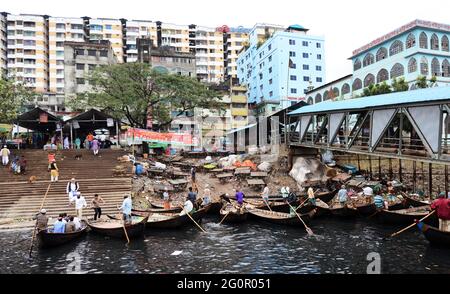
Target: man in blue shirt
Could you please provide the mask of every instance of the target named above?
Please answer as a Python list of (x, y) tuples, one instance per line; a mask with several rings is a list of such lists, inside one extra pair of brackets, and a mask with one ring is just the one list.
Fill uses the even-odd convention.
[(53, 233), (65, 233), (65, 222), (64, 222), (62, 217), (60, 216), (56, 222), (55, 221), (54, 226)]
[(345, 204), (343, 203), (347, 202), (348, 198), (347, 193), (348, 193), (345, 186), (346, 185), (342, 185), (340, 190), (338, 192), (338, 200), (341, 204)]
[(195, 204), (196, 199), (197, 195), (195, 192), (194, 193), (192, 187), (189, 187), (189, 190), (187, 200), (189, 200), (193, 203), (191, 204)]
[(235, 195), (238, 205), (241, 206), (243, 205), (244, 197), (244, 193), (238, 188)]

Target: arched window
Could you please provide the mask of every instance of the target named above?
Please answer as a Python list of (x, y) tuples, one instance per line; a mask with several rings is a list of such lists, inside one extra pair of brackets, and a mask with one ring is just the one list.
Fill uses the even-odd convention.
[(442, 51), (450, 52), (449, 51), (449, 40), (447, 36), (445, 35), (444, 35), (441, 40), (441, 45)]
[(387, 49), (383, 47), (382, 47), (377, 51), (376, 56), (376, 60), (377, 62), (386, 58), (387, 56)]
[(448, 60), (446, 58), (442, 63), (442, 76), (445, 77), (450, 77), (450, 64)]
[(428, 62), (426, 58), (424, 57), (422, 57), (420, 63), (420, 71), (421, 75), (423, 75), (427, 76), (429, 72)]
[(329, 99), (329, 91), (328, 90), (324, 92), (323, 97), (323, 101), (325, 101)]
[(406, 43), (406, 49), (410, 48), (415, 47), (416, 41), (414, 34), (410, 33), (407, 38)]
[(358, 90), (362, 88), (362, 81), (358, 78), (354, 80), (352, 87), (353, 91), (354, 91)]
[(382, 83), (380, 82), (387, 81), (389, 78), (389, 74), (387, 70), (386, 69), (382, 69), (378, 72), (377, 77), (377, 83)]
[(393, 79), (404, 75), (404, 66), (402, 64), (398, 63), (396, 63), (392, 68), (390, 72), (391, 79)]
[(435, 34), (433, 34), (430, 39), (430, 46), (431, 50), (439, 50), (439, 39), (437, 35)]
[(397, 40), (395, 41), (394, 41), (390, 47), (389, 52), (390, 56), (396, 55), (397, 54), (403, 51), (403, 43), (401, 41)]
[(342, 86), (341, 91), (342, 95), (344, 95), (350, 93), (350, 87), (348, 83), (346, 83)]
[(314, 101), (312, 97), (310, 97), (307, 99), (307, 103), (310, 105), (314, 104)]
[(339, 89), (336, 87), (334, 87), (333, 90), (333, 94), (334, 98), (339, 97), (340, 93)]
[(322, 97), (320, 93), (318, 93), (317, 95), (316, 93), (315, 99), (315, 103), (319, 103), (322, 102)]
[(427, 49), (428, 49), (428, 40), (427, 36), (425, 32), (422, 32), (419, 37), (419, 44), (420, 48)]
[(364, 57), (363, 64), (364, 68), (365, 67), (374, 63), (374, 58), (373, 54), (369, 53)]
[(412, 73), (417, 71), (417, 60), (415, 58), (411, 58), (408, 63), (408, 73)]
[(354, 63), (354, 69), (355, 71), (361, 68), (361, 61), (358, 59), (356, 59)]
[(431, 70), (432, 76), (440, 76), (441, 74), (441, 69), (439, 61), (437, 58), (433, 58), (431, 64)]
[(410, 88), (410, 90), (416, 90), (417, 88), (415, 84), (416, 83), (413, 83)]
[(375, 83), (375, 78), (373, 74), (369, 74), (365, 77), (364, 82), (364, 87), (368, 87), (370, 85)]

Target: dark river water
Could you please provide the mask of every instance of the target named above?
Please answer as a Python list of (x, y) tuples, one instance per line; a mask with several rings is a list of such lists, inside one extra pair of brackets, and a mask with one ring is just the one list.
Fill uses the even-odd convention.
[[(437, 273), (450, 274), (450, 249), (440, 249), (431, 247), (422, 235), (415, 228), (389, 241), (382, 241), (383, 237), (397, 230), (397, 227), (388, 227), (365, 220), (347, 221), (328, 218), (314, 220), (311, 227), (316, 235), (308, 236), (302, 228), (295, 228), (250, 221), (240, 225), (218, 225), (216, 218), (203, 219), (203, 226), (208, 233), (203, 233), (193, 226), (173, 231), (155, 231), (147, 230), (145, 238), (133, 241), (129, 246), (122, 240), (111, 239), (91, 234), (72, 244), (49, 250), (35, 248), (32, 259), (28, 259), (31, 231), (10, 231), (0, 232), (0, 273), (189, 273), (363, 273), (367, 273), (367, 268), (372, 259), (367, 260), (370, 253), (380, 254), (381, 273)], [(182, 251), (177, 255), (171, 255), (177, 251)]]

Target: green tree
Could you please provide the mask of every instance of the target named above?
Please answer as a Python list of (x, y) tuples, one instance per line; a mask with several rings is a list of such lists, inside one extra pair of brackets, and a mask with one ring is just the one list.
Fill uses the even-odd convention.
[(393, 79), (391, 84), (393, 91), (393, 92), (397, 92), (408, 91), (409, 89), (408, 83), (406, 81), (404, 77), (402, 77), (398, 79), (396, 78)]
[(429, 80), (429, 84), (428, 87), (430, 87), (430, 88), (435, 86), (437, 81), (437, 79), (436, 75), (432, 75), (434, 76)]
[(6, 78), (2, 77), (4, 78), (0, 78), (0, 122), (6, 123), (10, 123), (18, 116), (25, 106), (31, 102), (35, 94), (29, 90), (21, 83), (16, 81), (12, 78)]
[(91, 106), (103, 109), (120, 119), (127, 119), (132, 127), (146, 128), (147, 114), (150, 108), (153, 120), (157, 122), (155, 129), (167, 128), (175, 117), (182, 116), (198, 107), (212, 109), (221, 109), (221, 104), (214, 91), (210, 90), (207, 86), (190, 77), (165, 73), (152, 69), (149, 65), (141, 63), (126, 63), (99, 67), (86, 78), (92, 86), (91, 90), (71, 100), (68, 104), (76, 109), (86, 109)]
[(426, 88), (428, 87), (427, 82), (426, 76), (419, 75), (416, 80), (416, 84), (415, 82), (417, 88)]
[(371, 84), (367, 87), (363, 89), (363, 92), (360, 97), (372, 96), (377, 95), (389, 93), (393, 92), (392, 91), (390, 84), (389, 86), (385, 81), (380, 84)]

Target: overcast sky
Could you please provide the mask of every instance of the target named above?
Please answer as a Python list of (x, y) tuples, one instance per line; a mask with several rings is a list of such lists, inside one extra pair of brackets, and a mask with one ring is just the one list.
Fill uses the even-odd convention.
[(251, 27), (256, 23), (266, 23), (286, 25), (299, 24), (310, 29), (310, 34), (325, 36), (326, 47), (327, 83), (351, 72), (351, 63), (346, 59), (351, 56), (352, 51), (389, 32), (415, 19), (421, 19), (450, 24), (450, 2), (446, 0), (374, 0), (370, 1), (360, 0), (312, 0), (308, 1), (298, 0), (227, 0), (223, 1), (205, 0), (168, 0), (164, 1), (140, 0), (73, 0), (69, 1), (41, 0), (2, 0), (0, 10), (16, 14), (23, 13), (45, 14), (53, 16), (68, 16), (79, 17), (83, 16), (155, 20), (179, 24), (194, 24), (215, 27), (222, 25)]

